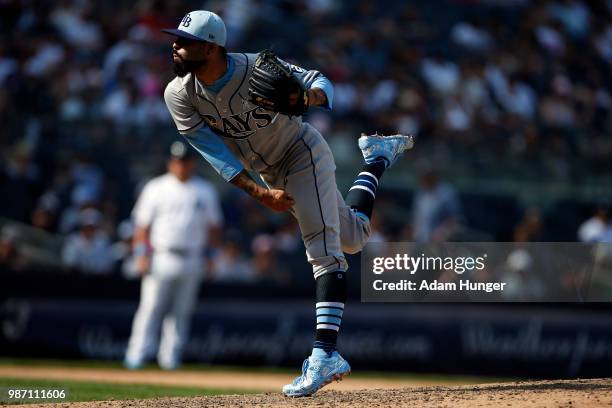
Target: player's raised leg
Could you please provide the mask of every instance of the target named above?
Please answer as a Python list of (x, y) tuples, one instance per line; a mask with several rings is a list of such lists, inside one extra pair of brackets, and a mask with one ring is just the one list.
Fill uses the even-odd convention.
[(362, 135), (358, 142), (366, 163), (357, 176), (345, 199), (337, 191), (337, 199), (339, 211), (341, 231), (341, 243), (343, 252), (352, 254), (360, 252), (367, 242), (370, 234), (370, 221), (377, 192), (382, 175), (399, 157), (403, 152), (412, 148), (414, 144), (412, 136), (398, 135), (389, 136), (371, 135)]
[(405, 151), (411, 149), (414, 145), (413, 137), (409, 135), (395, 135), (387, 136), (362, 134), (358, 141), (359, 147), (366, 163), (362, 170), (358, 174), (346, 197), (346, 204), (350, 207), (360, 216), (364, 216), (369, 220), (371, 217), (378, 187), (383, 174), (401, 155)]

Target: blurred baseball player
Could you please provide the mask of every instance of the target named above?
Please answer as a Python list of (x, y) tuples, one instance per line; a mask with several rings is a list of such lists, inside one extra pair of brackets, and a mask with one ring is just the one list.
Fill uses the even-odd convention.
[[(349, 373), (350, 365), (336, 352), (336, 343), (346, 300), (346, 262), (344, 253), (358, 253), (368, 240), (371, 213), (380, 177), (402, 152), (414, 146), (411, 136), (362, 136), (358, 142), (367, 164), (358, 175), (345, 200), (337, 189), (334, 159), (327, 143), (318, 131), (300, 118), (310, 106), (332, 107), (333, 87), (329, 80), (317, 71), (303, 69), (280, 60), (269, 50), (258, 54), (226, 53), (226, 27), (218, 15), (202, 10), (187, 13), (176, 29), (162, 30), (177, 37), (172, 46), (173, 66), (177, 77), (168, 84), (163, 97), (179, 131), (225, 180), (242, 189), (262, 204), (276, 211), (290, 211), (298, 220), (308, 259), (313, 268), (316, 285), (316, 335), (312, 353), (304, 362), (301, 376), (282, 388), (286, 396), (311, 395), (326, 384)], [(249, 171), (258, 172), (268, 187), (262, 187), (251, 178)]]
[(187, 339), (192, 312), (197, 299), (198, 290), (205, 271), (204, 252), (210, 240), (218, 239), (222, 216), (216, 191), (211, 184), (193, 174), (197, 163), (195, 154), (190, 152), (188, 145), (177, 141), (172, 144), (167, 173), (153, 179), (146, 184), (136, 203), (133, 214), (136, 229), (134, 236), (134, 252), (136, 268), (143, 275), (140, 304), (133, 321), (132, 331), (125, 357), (125, 367), (133, 369), (140, 368), (153, 353), (158, 342), (157, 338), (161, 324), (161, 340), (158, 353), (158, 364), (165, 369), (175, 369), (180, 365), (182, 350)]

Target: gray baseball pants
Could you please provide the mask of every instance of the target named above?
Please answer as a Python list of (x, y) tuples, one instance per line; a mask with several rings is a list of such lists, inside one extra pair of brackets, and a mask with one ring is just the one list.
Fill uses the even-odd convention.
[(367, 242), (370, 232), (370, 221), (357, 216), (346, 203), (336, 184), (334, 159), (328, 144), (320, 133), (308, 123), (303, 123), (300, 138), (290, 147), (281, 161), (261, 174), (262, 178), (270, 188), (283, 189), (292, 195), (296, 202), (292, 211), (298, 222), (306, 249), (308, 261), (312, 265), (315, 278), (327, 273), (339, 270), (346, 270), (348, 266), (344, 253), (358, 253)]

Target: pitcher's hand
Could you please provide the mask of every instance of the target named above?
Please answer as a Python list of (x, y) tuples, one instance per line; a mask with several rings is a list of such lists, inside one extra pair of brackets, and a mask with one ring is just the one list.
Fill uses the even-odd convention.
[(295, 203), (294, 198), (287, 192), (283, 190), (277, 189), (271, 189), (265, 191), (262, 195), (260, 202), (269, 208), (275, 211), (279, 212), (283, 212), (289, 210)]

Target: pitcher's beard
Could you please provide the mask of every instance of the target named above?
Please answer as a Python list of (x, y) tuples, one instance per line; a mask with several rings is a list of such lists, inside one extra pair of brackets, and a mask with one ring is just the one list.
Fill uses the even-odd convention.
[(203, 66), (207, 63), (207, 59), (199, 60), (184, 60), (179, 58), (181, 62), (176, 62), (173, 58), (173, 70), (176, 75), (180, 77), (183, 77), (189, 73), (195, 71)]

